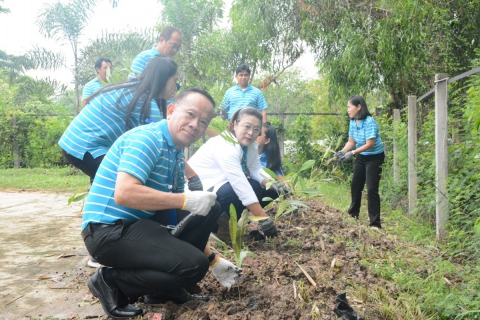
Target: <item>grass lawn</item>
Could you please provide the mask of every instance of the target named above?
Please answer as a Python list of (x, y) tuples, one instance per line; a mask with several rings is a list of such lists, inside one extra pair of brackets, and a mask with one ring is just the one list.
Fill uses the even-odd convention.
[(23, 190), (42, 191), (66, 193), (86, 192), (90, 187), (89, 178), (80, 171), (68, 167), (66, 168), (44, 169), (39, 168), (31, 169), (0, 169), (0, 190)]

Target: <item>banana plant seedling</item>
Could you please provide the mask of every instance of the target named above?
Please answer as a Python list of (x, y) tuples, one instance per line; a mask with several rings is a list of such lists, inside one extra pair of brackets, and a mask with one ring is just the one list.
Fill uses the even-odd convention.
[(247, 255), (252, 255), (254, 254), (247, 249), (243, 250), (243, 237), (248, 227), (248, 220), (257, 222), (264, 219), (269, 217), (257, 217), (250, 214), (247, 208), (243, 211), (239, 220), (237, 222), (237, 213), (232, 203), (230, 206), (230, 213), (229, 228), (230, 236), (235, 255), (235, 260), (238, 267), (241, 267), (242, 263), (244, 259)]

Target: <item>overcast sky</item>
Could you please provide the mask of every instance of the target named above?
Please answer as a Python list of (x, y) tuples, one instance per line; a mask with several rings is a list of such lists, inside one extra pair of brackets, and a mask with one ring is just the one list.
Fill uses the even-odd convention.
[[(53, 41), (45, 39), (40, 35), (36, 23), (37, 17), (46, 4), (55, 2), (58, 0), (4, 0), (2, 6), (10, 9), (10, 14), (0, 14), (0, 49), (10, 54), (19, 55), (26, 53), (34, 45), (43, 46), (55, 51), (63, 51), (67, 57), (71, 56), (71, 48), (67, 46), (60, 46)], [(109, 0), (101, 0), (96, 8), (88, 26), (84, 31), (84, 36), (80, 41), (85, 44), (94, 39), (104, 31), (113, 32), (120, 32), (135, 29), (153, 28), (159, 20), (162, 6), (157, 0), (120, 0), (117, 8), (112, 8)], [(68, 70), (60, 70), (56, 72), (41, 71), (29, 72), (33, 77), (42, 77), (49, 76), (58, 80), (65, 84), (71, 83), (72, 75)], [(316, 73), (312, 55), (307, 54), (295, 65), (302, 68), (309, 77), (314, 77)], [(139, 51), (144, 50), (140, 47)]]

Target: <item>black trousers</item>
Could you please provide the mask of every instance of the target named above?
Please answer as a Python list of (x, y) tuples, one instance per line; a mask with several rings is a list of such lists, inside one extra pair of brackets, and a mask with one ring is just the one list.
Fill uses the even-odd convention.
[(351, 185), (351, 204), (348, 213), (354, 217), (358, 217), (359, 215), (361, 205), (362, 193), (366, 182), (367, 186), (368, 212), (371, 226), (381, 227), (380, 212), (379, 182), (382, 170), (381, 165), (384, 163), (385, 155), (383, 152), (381, 154), (373, 155), (357, 155), (354, 165), (354, 170)]
[(96, 158), (94, 158), (89, 152), (85, 153), (83, 160), (77, 158), (73, 156), (64, 150), (62, 148), (62, 154), (67, 161), (72, 165), (80, 170), (90, 177), (90, 183), (92, 184), (96, 173), (105, 155), (102, 155)]
[[(128, 220), (118, 220), (116, 224), (109, 227), (98, 229), (85, 238), (85, 244), (90, 254), (102, 264), (111, 268), (113, 278), (120, 289), (126, 296), (137, 297), (142, 295), (159, 293), (167, 295), (173, 291), (188, 286), (194, 285), (203, 279), (209, 268), (209, 261), (203, 252), (213, 227), (217, 225), (217, 221), (221, 212), (220, 206), (217, 202), (205, 217), (197, 216), (188, 223), (178, 238), (173, 237), (168, 230), (162, 224), (167, 225), (168, 215), (166, 210), (158, 211), (153, 218), (134, 221)], [(177, 210), (177, 214), (179, 222), (189, 212)]]
[[(241, 214), (246, 207), (242, 203), (238, 196), (229, 182), (227, 182), (217, 190), (216, 195), (217, 193), (217, 200), (221, 206), (222, 212), (230, 213), (230, 204), (232, 204), (235, 208), (237, 216), (237, 219), (240, 219)], [(249, 182), (259, 201), (260, 202), (262, 198), (262, 191), (263, 189), (260, 183), (254, 179), (248, 178), (248, 182)]]

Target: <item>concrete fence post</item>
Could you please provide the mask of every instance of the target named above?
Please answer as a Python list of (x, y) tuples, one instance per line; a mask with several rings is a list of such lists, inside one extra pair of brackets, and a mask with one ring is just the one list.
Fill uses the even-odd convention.
[[(16, 133), (14, 136), (12, 150), (13, 154), (14, 168), (18, 169), (19, 167), (20, 169), (20, 162), (19, 147)], [(15, 128), (17, 125), (17, 120), (15, 116), (13, 116), (12, 119), (12, 126), (15, 132)]]
[(415, 210), (417, 201), (417, 147), (418, 149), (417, 140), (417, 96), (409, 96), (408, 99), (408, 188), (409, 210), (410, 215)]
[(446, 236), (446, 231), (445, 226), (448, 219), (448, 204), (447, 187), (448, 169), (447, 122), (447, 87), (448, 76), (445, 74), (435, 74), (435, 151), (436, 173), (436, 231), (437, 241), (442, 241)]

